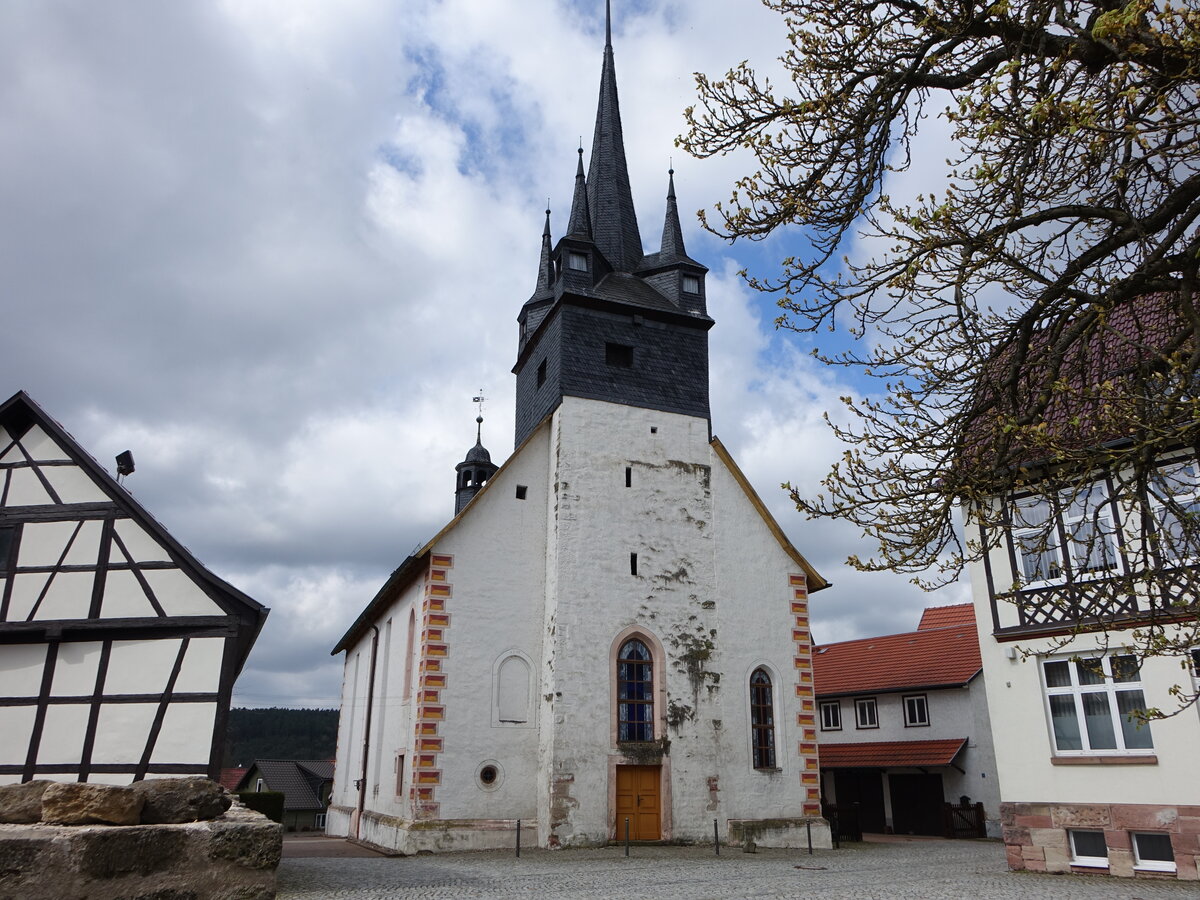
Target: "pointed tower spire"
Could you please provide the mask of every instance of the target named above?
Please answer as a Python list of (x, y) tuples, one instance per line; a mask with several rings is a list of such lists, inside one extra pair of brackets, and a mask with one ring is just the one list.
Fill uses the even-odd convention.
[(592, 240), (593, 234), (591, 222), (589, 198), (582, 159), (583, 152), (582, 145), (578, 150), (578, 158), (574, 192), (570, 217), (567, 230), (567, 236), (588, 240)]
[(664, 262), (674, 260), (678, 258), (686, 258), (686, 254), (678, 211), (673, 178), (674, 171), (672, 167), (669, 171), (669, 187), (667, 197), (667, 205), (662, 238), (660, 258)]
[(618, 271), (633, 272), (641, 263), (643, 252), (629, 180), (620, 115), (611, 33), (611, 1), (606, 0), (606, 36), (596, 121), (586, 184), (593, 239), (609, 264)]
[(499, 468), (491, 460), (490, 454), (483, 446), (481, 440), (481, 428), (483, 420), (481, 412), (484, 399), (482, 393), (473, 400), (480, 406), (480, 414), (476, 417), (477, 429), (477, 440), (475, 446), (467, 452), (465, 459), (456, 466), (455, 514), (457, 515), (490, 479)]
[(550, 219), (551, 212), (548, 200), (540, 254), (537, 282), (533, 298), (539, 298), (552, 292), (553, 286), (553, 270)]

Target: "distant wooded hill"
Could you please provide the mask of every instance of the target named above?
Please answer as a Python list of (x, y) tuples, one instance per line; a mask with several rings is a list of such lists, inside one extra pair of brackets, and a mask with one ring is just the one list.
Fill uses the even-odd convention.
[(223, 766), (228, 767), (249, 767), (257, 758), (276, 759), (305, 759), (312, 760), (331, 759), (335, 756), (338, 719), (338, 709), (240, 709), (230, 709)]

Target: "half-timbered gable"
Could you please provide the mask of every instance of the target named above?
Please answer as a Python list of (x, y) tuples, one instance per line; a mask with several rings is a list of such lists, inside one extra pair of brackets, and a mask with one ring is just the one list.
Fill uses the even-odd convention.
[(266, 609), (207, 570), (128, 494), (72, 437), (22, 391), (0, 406), (0, 745), (0, 784), (37, 778), (124, 783), (156, 775), (197, 774), (217, 777), (233, 684), (267, 615)]

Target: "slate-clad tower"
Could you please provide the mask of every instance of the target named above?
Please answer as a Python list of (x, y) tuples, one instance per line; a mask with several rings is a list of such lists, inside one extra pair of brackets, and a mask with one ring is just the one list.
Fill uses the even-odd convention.
[(566, 234), (552, 247), (548, 210), (535, 291), (519, 313), (520, 337), (516, 366), (516, 445), (567, 395), (701, 417), (709, 419), (707, 330), (715, 323), (707, 314), (704, 293), (705, 266), (686, 256), (671, 172), (661, 250), (644, 255), (631, 191), (624, 148), (609, 18), (607, 25), (597, 114), (589, 166), (585, 177), (580, 148), (572, 206)]
[(534, 291), (519, 313), (515, 452), (496, 469), (485, 468), (481, 443), (459, 465), (457, 514), (439, 533), (400, 565), (333, 649), (346, 654), (335, 788), (328, 818), (330, 834), (345, 834), (410, 853), (426, 849), (511, 847), (518, 820), (525, 840), (545, 848), (597, 845), (628, 833), (632, 840), (711, 840), (714, 819), (724, 840), (778, 847), (830, 843), (821, 812), (807, 596), (828, 584), (791, 544), (712, 431), (709, 410), (705, 268), (686, 254), (671, 174), (660, 250), (647, 256), (642, 246), (626, 168), (609, 27), (590, 162), (579, 152), (572, 205), (563, 236), (554, 244), (547, 211)]

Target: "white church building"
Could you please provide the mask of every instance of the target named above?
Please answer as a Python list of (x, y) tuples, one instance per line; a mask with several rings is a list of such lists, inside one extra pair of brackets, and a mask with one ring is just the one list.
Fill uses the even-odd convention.
[(636, 222), (623, 145), (610, 28), (604, 51), (597, 120), (586, 177), (581, 149), (567, 233), (553, 244), (547, 212), (536, 290), (519, 312), (515, 452), (497, 467), (479, 441), (457, 468), (457, 512), (441, 532), (399, 566), (332, 650), (345, 655), (336, 773), (326, 830), (404, 852), (512, 846), (519, 820), (525, 844), (550, 848), (601, 844), (610, 840), (705, 841), (754, 841), (763, 846), (829, 845), (828, 825), (822, 820), (807, 594), (828, 586), (787, 538), (710, 428), (705, 267), (686, 255), (672, 182), (660, 251), (646, 255)]

